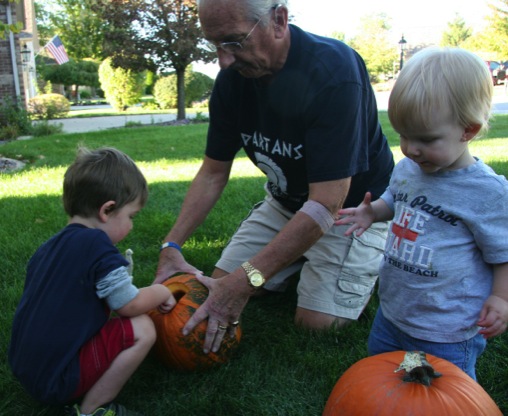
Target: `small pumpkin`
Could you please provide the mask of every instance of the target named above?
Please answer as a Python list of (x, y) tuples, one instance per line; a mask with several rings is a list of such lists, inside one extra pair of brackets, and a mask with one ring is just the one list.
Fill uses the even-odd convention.
[(156, 309), (150, 311), (149, 315), (153, 321), (157, 332), (157, 338), (154, 348), (155, 354), (165, 365), (171, 369), (182, 371), (199, 371), (206, 370), (216, 365), (226, 363), (240, 342), (242, 330), (240, 326), (237, 327), (235, 337), (231, 337), (227, 334), (225, 335), (220, 349), (215, 353), (204, 354), (203, 348), (207, 325), (207, 321), (202, 322), (187, 336), (182, 335), (182, 328), (200, 305), (205, 301), (208, 295), (208, 289), (196, 279), (195, 275), (183, 274), (169, 278), (163, 283), (173, 294), (178, 303), (168, 314), (162, 314)]
[(409, 415), (414, 416), (424, 415), (469, 416), (502, 416), (501, 412), (492, 399), (480, 385), (459, 368), (450, 362), (422, 352), (413, 352), (395, 351), (368, 357), (359, 361), (350, 367), (340, 378), (332, 390), (322, 416), (362, 416), (366, 415), (387, 416)]

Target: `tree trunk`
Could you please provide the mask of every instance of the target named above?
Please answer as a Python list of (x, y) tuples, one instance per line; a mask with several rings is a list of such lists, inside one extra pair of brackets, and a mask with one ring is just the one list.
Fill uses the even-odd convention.
[(177, 80), (177, 120), (183, 120), (186, 118), (185, 109), (185, 70), (176, 70)]

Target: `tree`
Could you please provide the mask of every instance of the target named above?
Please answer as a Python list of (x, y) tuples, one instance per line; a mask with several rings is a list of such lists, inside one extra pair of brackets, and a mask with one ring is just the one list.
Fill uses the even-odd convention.
[(388, 17), (383, 13), (364, 16), (361, 20), (360, 35), (353, 38), (350, 42), (351, 46), (363, 57), (372, 80), (376, 80), (381, 75), (387, 74), (393, 72), (393, 63), (397, 58), (397, 51), (388, 36), (390, 28)]
[(331, 38), (339, 40), (343, 42), (346, 42), (346, 36), (344, 32), (334, 31), (333, 31), (330, 36)]
[(48, 65), (40, 64), (38, 67), (39, 73), (44, 80), (52, 83), (53, 84), (61, 84), (67, 87), (74, 85), (77, 92), (80, 86), (88, 86), (93, 88), (97, 88), (100, 86), (98, 73), (99, 65), (95, 62), (89, 60), (77, 61), (71, 60), (63, 65)]
[(447, 30), (443, 32), (441, 41), (440, 45), (444, 47), (458, 47), (462, 45), (472, 34), (472, 29), (466, 26), (464, 19), (457, 14), (452, 22), (448, 22), (447, 26)]
[(117, 110), (122, 111), (126, 110), (128, 106), (138, 103), (141, 99), (144, 87), (144, 78), (141, 73), (137, 73), (132, 70), (118, 67), (113, 67), (111, 58), (106, 58), (99, 67), (99, 78), (101, 86), (109, 103)]
[(508, 0), (498, 0), (498, 6), (490, 5), (492, 12), (492, 14), (489, 20), (491, 24), (487, 33), (492, 33), (492, 38), (489, 40), (493, 50), (499, 54), (499, 58), (503, 60), (507, 58), (508, 44)]
[(507, 59), (508, 43), (508, 0), (497, 0), (497, 6), (490, 5), (491, 13), (486, 18), (487, 23), (485, 29), (477, 33), (475, 33), (464, 42), (461, 46), (478, 54), (486, 60), (496, 60), (503, 61)]
[(36, 7), (37, 13), (37, 24), (43, 26), (42, 35), (49, 37), (43, 41), (49, 41), (53, 35), (58, 34), (64, 45), (69, 56), (75, 59), (80, 60), (87, 58), (92, 58), (102, 60), (104, 57), (102, 47), (104, 40), (104, 34), (108, 24), (94, 11), (92, 6), (96, 4), (97, 0), (47, 0), (42, 3), (38, 3)]
[(42, 45), (46, 45), (47, 43), (54, 35), (55, 30), (52, 25), (50, 19), (51, 14), (44, 6), (44, 5), (36, 1), (34, 3), (37, 28), (39, 39), (39, 43)]
[[(23, 22), (17, 22), (13, 24), (9, 24), (2, 22), (0, 22), (0, 40), (6, 38), (9, 32), (18, 33), (20, 32), (23, 27)], [(6, 2), (9, 3), (17, 3), (20, 1), (18, 0), (10, 0)]]
[(161, 72), (174, 69), (177, 79), (178, 108), (177, 119), (185, 119), (185, 70), (194, 61), (210, 62), (215, 58), (215, 54), (208, 52), (199, 46), (203, 40), (198, 18), (196, 0), (98, 0), (99, 4), (94, 9), (110, 23), (105, 34), (105, 48), (111, 55), (115, 66), (133, 69), (140, 71), (144, 69), (156, 69)]

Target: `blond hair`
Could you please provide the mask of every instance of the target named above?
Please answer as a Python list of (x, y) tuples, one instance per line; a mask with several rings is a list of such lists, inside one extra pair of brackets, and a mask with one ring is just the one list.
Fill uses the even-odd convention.
[(409, 59), (403, 68), (391, 92), (388, 107), (388, 116), (395, 130), (400, 131), (410, 128), (415, 129), (431, 127), (432, 114), (436, 112), (447, 111), (451, 114), (452, 119), (458, 122), (464, 128), (476, 125), (481, 126), (480, 132), (485, 132), (488, 128), (492, 103), (493, 87), (491, 76), (486, 63), (473, 53), (459, 48), (426, 48)]

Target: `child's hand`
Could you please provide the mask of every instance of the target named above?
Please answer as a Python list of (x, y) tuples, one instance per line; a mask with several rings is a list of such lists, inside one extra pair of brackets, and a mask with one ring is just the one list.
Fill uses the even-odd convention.
[(478, 319), (477, 325), (483, 328), (478, 332), (481, 334), (487, 339), (501, 334), (506, 331), (508, 323), (508, 302), (498, 296), (492, 295), (486, 300), (481, 311), (479, 321)]
[(350, 228), (346, 230), (345, 235), (348, 236), (355, 232), (358, 237), (371, 226), (374, 221), (375, 216), (374, 211), (371, 205), (371, 201), (372, 197), (370, 192), (367, 192), (361, 204), (356, 208), (348, 208), (339, 210), (338, 215), (343, 217), (335, 221), (335, 225), (340, 225), (353, 224)]
[(176, 304), (176, 300), (171, 292), (169, 292), (170, 294), (169, 298), (157, 308), (159, 312), (164, 314), (169, 312)]

